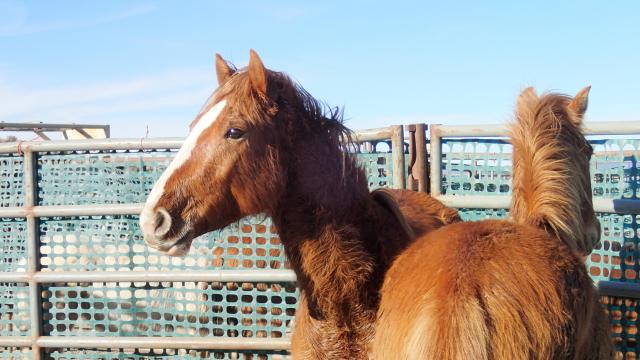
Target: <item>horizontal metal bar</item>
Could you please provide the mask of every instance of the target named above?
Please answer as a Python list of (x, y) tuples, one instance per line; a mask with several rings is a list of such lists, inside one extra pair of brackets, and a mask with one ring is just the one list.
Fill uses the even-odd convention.
[(353, 140), (357, 142), (378, 141), (391, 139), (393, 134), (393, 126), (383, 128), (359, 130), (353, 133)]
[[(482, 209), (510, 209), (511, 196), (507, 195), (498, 195), (494, 196), (484, 195), (441, 195), (436, 197), (439, 201), (443, 202), (446, 206), (457, 208)], [(633, 214), (640, 214), (640, 200), (615, 199), (597, 198), (592, 198), (594, 211), (598, 213)]]
[[(134, 204), (103, 204), (81, 205), (36, 206), (29, 210), (25, 208), (16, 207), (0, 208), (0, 218), (20, 218), (32, 214), (36, 217), (52, 217), (57, 216), (64, 217), (81, 216), (138, 215), (142, 210), (144, 204), (140, 203)], [(476, 209), (489, 208), (508, 209), (510, 206), (511, 197), (507, 195), (498, 195), (494, 196), (484, 195), (441, 195), (436, 198), (448, 206), (458, 208), (471, 208)], [(624, 199), (613, 199), (593, 198), (594, 211), (602, 213), (631, 214), (640, 214), (640, 200)]]
[(141, 138), (119, 139), (112, 138), (110, 139), (94, 139), (72, 140), (36, 141), (9, 143), (0, 144), (0, 153), (17, 153), (29, 149), (34, 152), (58, 151), (91, 150), (131, 150), (154, 149), (175, 149), (179, 148), (184, 140), (183, 138)]
[(32, 280), (38, 283), (101, 282), (181, 282), (185, 281), (206, 282), (296, 282), (296, 274), (291, 270), (250, 269), (252, 270), (212, 270), (190, 271), (85, 271), (81, 272), (73, 271), (56, 271), (38, 272), (31, 276), (26, 273), (20, 273), (0, 272), (0, 282), (25, 283)]
[(74, 123), (66, 124), (57, 124), (47, 123), (31, 122), (27, 123), (15, 122), (0, 122), (0, 130), (4, 131), (8, 128), (22, 128), (31, 130), (36, 129), (50, 130), (67, 129), (105, 129), (109, 127), (109, 125), (91, 124), (78, 124)]
[(28, 211), (23, 207), (1, 207), (0, 210), (0, 218), (23, 218), (27, 216)]
[(31, 277), (28, 273), (18, 272), (0, 272), (0, 282), (19, 283), (24, 283), (26, 287), (27, 285)]
[(124, 215), (138, 215), (142, 210), (144, 204), (140, 203), (132, 204), (101, 204), (77, 205), (35, 206), (31, 208), (23, 207), (12, 207), (0, 208), (0, 218), (21, 217), (26, 217), (31, 214), (36, 217), (48, 217), (59, 216), (63, 217), (80, 216)]
[(102, 204), (80, 205), (43, 206), (37, 206), (33, 208), (33, 214), (37, 217), (64, 216), (89, 216), (112, 215), (137, 215), (141, 213), (144, 204), (140, 203), (136, 203), (134, 204)]
[[(442, 137), (503, 137), (508, 136), (508, 124), (476, 124), (472, 125), (438, 125), (438, 134)], [(640, 121), (635, 121), (619, 122), (599, 122), (585, 123), (583, 127), (583, 133), (586, 135), (640, 135)]]
[(636, 283), (619, 282), (611, 281), (599, 281), (597, 285), (599, 291), (601, 295), (620, 297), (640, 299), (640, 284)]
[(286, 350), (290, 349), (290, 338), (233, 338), (211, 337), (103, 337), (77, 336), (42, 336), (36, 340), (36, 344), (44, 348), (149, 348), (172, 349), (217, 350)]
[(437, 125), (437, 134), (441, 137), (499, 137), (508, 136), (507, 124), (480, 124), (476, 125)]
[(454, 195), (440, 195), (435, 198), (440, 201), (445, 205), (449, 207), (459, 208), (480, 209), (508, 209), (510, 206), (511, 196), (504, 196), (470, 195), (466, 196)]
[(636, 135), (640, 134), (640, 121), (614, 121), (610, 122), (586, 122), (583, 126), (583, 132), (588, 135)]
[(32, 337), (20, 336), (0, 336), (0, 346), (7, 346), (26, 347), (30, 347), (35, 342), (30, 338)]
[[(34, 141), (7, 143), (0, 144), (0, 153), (17, 153), (29, 149), (34, 152), (59, 151), (71, 151), (80, 150), (84, 151), (97, 150), (131, 150), (154, 149), (177, 149), (182, 145), (184, 138), (176, 138), (138, 138), (118, 139), (114, 138), (100, 139), (67, 140), (41, 141)], [(354, 132), (354, 141), (361, 142), (390, 139), (392, 134), (392, 127), (361, 130)]]
[(613, 213), (622, 214), (640, 214), (640, 199), (612, 199), (614, 200), (606, 199), (594, 199), (594, 208), (598, 202), (597, 207), (602, 210), (608, 210), (606, 211), (598, 211), (601, 212)]

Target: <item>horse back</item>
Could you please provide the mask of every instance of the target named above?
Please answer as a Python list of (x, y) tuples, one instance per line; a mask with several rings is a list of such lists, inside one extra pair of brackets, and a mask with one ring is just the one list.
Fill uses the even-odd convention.
[(541, 230), (528, 226), (493, 220), (489, 221), (459, 223), (446, 226), (419, 238), (396, 259), (387, 273), (382, 290), (375, 338), (372, 344), (372, 352), (375, 359), (551, 359), (562, 358), (599, 359), (611, 357), (612, 347), (608, 335), (608, 324), (592, 283), (582, 263), (567, 247)]

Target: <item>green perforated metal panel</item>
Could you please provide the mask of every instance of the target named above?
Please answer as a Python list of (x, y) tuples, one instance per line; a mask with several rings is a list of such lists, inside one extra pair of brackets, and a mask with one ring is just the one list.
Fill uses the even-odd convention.
[(166, 256), (150, 248), (143, 242), (137, 216), (98, 216), (94, 217), (56, 218), (43, 218), (40, 222), (42, 263), (43, 271), (83, 271), (100, 270), (104, 271), (143, 270), (204, 270), (213, 268), (224, 269), (280, 269), (288, 267), (283, 247), (270, 219), (260, 216), (248, 217), (220, 231), (215, 231), (195, 239), (188, 255), (182, 258)]
[(5, 347), (0, 347), (0, 359), (13, 360), (23, 360), (32, 359), (32, 354), (30, 348)]
[[(442, 193), (452, 195), (506, 195), (511, 193), (511, 160), (512, 146), (499, 139), (494, 140), (486, 139), (442, 139)], [(592, 189), (594, 197), (621, 199), (636, 199), (640, 198), (638, 191), (640, 183), (640, 165), (637, 160), (640, 155), (640, 139), (610, 139), (608, 140), (590, 140), (595, 152), (590, 165), (592, 176)]]
[[(44, 335), (80, 336), (212, 336), (245, 338), (284, 337), (294, 314), (298, 294), (292, 284), (222, 283), (97, 283), (51, 284), (43, 287)], [(189, 255), (184, 258), (170, 258), (149, 249), (141, 240), (137, 216), (97, 216), (91, 217), (42, 218), (38, 228), (42, 255), (40, 263), (44, 271), (108, 271), (235, 269), (279, 269), (288, 268), (282, 245), (269, 219), (258, 217), (247, 218), (227, 228), (196, 239)], [(37, 205), (72, 205), (144, 202), (155, 181), (165, 169), (176, 151), (106, 151), (47, 153), (39, 155), (37, 170)], [(499, 140), (445, 139), (443, 143), (443, 193), (464, 196), (510, 194), (511, 162), (511, 147)], [(606, 214), (600, 214), (603, 231), (603, 245), (596, 249), (587, 264), (593, 278), (621, 281), (638, 281), (637, 217)], [(594, 196), (612, 198), (637, 198), (638, 173), (637, 156), (640, 140), (616, 140), (592, 141), (596, 152), (591, 164)], [(283, 353), (193, 351), (161, 349), (69, 349), (52, 349), (46, 355), (51, 358), (80, 358), (85, 359), (128, 358), (281, 358)], [(29, 334), (28, 284), (0, 283), (0, 335), (25, 336)], [(24, 220), (0, 219), (0, 231), (4, 251), (0, 255), (0, 272), (21, 272), (26, 270), (26, 224)], [(21, 156), (0, 156), (0, 201), (3, 207), (23, 205), (23, 164)], [(359, 163), (364, 166), (370, 188), (394, 186), (391, 153), (383, 151), (357, 154)], [(636, 321), (634, 304), (624, 299), (606, 306), (624, 315), (615, 321), (621, 353), (637, 354), (634, 334)], [(465, 221), (507, 217), (508, 211), (497, 209), (460, 209)], [(30, 357), (29, 349), (0, 349), (1, 358)]]
[(612, 322), (612, 333), (616, 349), (616, 359), (637, 359), (640, 349), (638, 342), (638, 316), (640, 308), (637, 299), (622, 298), (607, 296), (602, 296), (602, 302), (609, 315)]
[(245, 360), (281, 360), (290, 359), (286, 352), (269, 352), (265, 351), (249, 352), (226, 351), (170, 349), (82, 349), (64, 348), (66, 349), (52, 349), (47, 352), (47, 356), (52, 359), (61, 360), (87, 360), (91, 359), (102, 360), (118, 360), (125, 359), (129, 360), (168, 359), (178, 359), (182, 360), (201, 359)]
[(135, 151), (131, 152), (117, 151), (107, 152), (72, 152), (41, 154), (38, 158), (38, 205), (71, 205), (126, 203), (140, 203), (144, 202), (153, 185), (168, 165), (175, 155), (176, 151), (152, 152)]
[(458, 209), (462, 220), (467, 221), (478, 221), (490, 219), (505, 219), (508, 215), (508, 211), (505, 209)]
[(208, 283), (204, 282), (154, 283), (108, 283), (50, 285), (42, 288), (42, 303), (45, 335), (64, 336), (168, 336), (172, 337), (191, 336), (245, 338), (281, 338), (287, 334), (289, 324), (295, 313), (298, 291), (294, 284), (264, 283)]
[(365, 170), (369, 186), (371, 189), (375, 189), (385, 187), (393, 187), (393, 172), (392, 157), (391, 153), (370, 153), (368, 154), (358, 154), (357, 158), (359, 164), (365, 168)]
[(0, 219), (0, 272), (24, 272), (26, 268), (27, 253), (26, 242), (27, 232), (25, 219)]
[(0, 336), (30, 336), (29, 302), (28, 295), (28, 284), (20, 283), (0, 283)]
[(450, 195), (507, 195), (511, 193), (511, 145), (507, 144), (501, 140), (473, 139), (442, 139), (442, 193)]
[(0, 207), (23, 206), (23, 164), (22, 157), (11, 155), (0, 155)]
[(636, 199), (640, 198), (638, 191), (640, 180), (638, 170), (639, 169), (638, 158), (640, 154), (640, 140), (620, 139), (615, 139), (611, 140), (605, 140), (591, 141), (596, 153), (591, 162), (592, 182), (594, 196), (599, 197), (618, 199), (620, 198), (629, 199)]
[(601, 225), (601, 243), (595, 247), (587, 261), (587, 265), (591, 276), (595, 280), (604, 280), (630, 282), (634, 282), (638, 281), (638, 273), (639, 267), (637, 247), (638, 241), (637, 225), (636, 216), (632, 215), (598, 214)]
[[(94, 282), (90, 283), (62, 283), (42, 285), (43, 336), (161, 336), (176, 337), (191, 336), (237, 338), (281, 338), (286, 336), (295, 313), (298, 291), (293, 283), (253, 283), (177, 282), (169, 283)], [(40, 218), (37, 223), (40, 246), (39, 264), (43, 272), (124, 271), (158, 271), (224, 269), (285, 269), (289, 267), (282, 244), (270, 219), (260, 216), (246, 218), (226, 228), (195, 239), (189, 254), (183, 258), (167, 257), (146, 246), (142, 239), (137, 216), (89, 216)], [(72, 151), (37, 154), (36, 204), (49, 206), (66, 205), (143, 203), (153, 185), (175, 155), (175, 150), (152, 150), (148, 151)], [(287, 352), (266, 352), (201, 351), (161, 349), (68, 349), (49, 350), (46, 357), (55, 359), (156, 358), (282, 359)], [(1, 284), (0, 336), (30, 335), (28, 299), (28, 286), (24, 284)], [(0, 272), (26, 272), (26, 222), (22, 219), (1, 219), (0, 228), (3, 251), (0, 257)], [(23, 206), (23, 161), (21, 156), (5, 156), (0, 158), (0, 171), (4, 176), (0, 191), (2, 206)], [(375, 152), (375, 146), (357, 156), (357, 160), (364, 168), (371, 188), (394, 186), (391, 152)], [(19, 358), (20, 350), (2, 352), (10, 358)]]

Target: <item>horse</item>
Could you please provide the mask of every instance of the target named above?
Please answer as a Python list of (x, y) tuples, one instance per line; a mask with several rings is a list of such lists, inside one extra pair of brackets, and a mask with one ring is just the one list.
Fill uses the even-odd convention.
[(386, 271), (395, 257), (416, 238), (448, 223), (460, 220), (456, 211), (427, 196), (404, 191), (382, 190), (369, 192), (365, 172), (356, 164), (350, 132), (343, 124), (340, 112), (321, 103), (283, 73), (266, 69), (258, 55), (252, 49), (248, 67), (238, 70), (216, 54), (216, 72), (219, 85), (191, 125), (191, 131), (175, 158), (156, 182), (141, 212), (140, 222), (145, 241), (149, 246), (176, 257), (186, 254), (194, 237), (225, 226), (247, 215), (263, 213), (271, 217), (296, 275), (301, 294), (292, 339), (292, 355), (297, 359), (367, 359), (374, 332), (380, 290)]
[(388, 271), (382, 288), (375, 339), (372, 344), (373, 359), (606, 359), (614, 357), (609, 331), (609, 323), (592, 282), (580, 257), (588, 253), (599, 239), (600, 228), (592, 206), (588, 164), (593, 151), (580, 130), (587, 105), (589, 88), (585, 88), (573, 98), (552, 92), (538, 97), (531, 87), (520, 95), (516, 108), (516, 122), (510, 126), (510, 136), (513, 147), (513, 194), (511, 219), (507, 221), (489, 220), (477, 222), (463, 222), (444, 226), (417, 239), (398, 256)]

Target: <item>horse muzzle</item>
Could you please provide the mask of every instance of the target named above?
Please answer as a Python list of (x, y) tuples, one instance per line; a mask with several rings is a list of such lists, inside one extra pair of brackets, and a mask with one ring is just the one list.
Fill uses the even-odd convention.
[[(140, 217), (140, 225), (143, 235), (145, 243), (150, 247), (158, 250), (170, 256), (183, 256), (187, 254), (190, 249), (194, 237), (193, 232), (187, 224), (176, 225), (171, 216), (167, 210), (163, 208), (159, 208), (155, 210), (149, 209), (145, 206)], [(176, 230), (172, 228), (180, 227)]]

